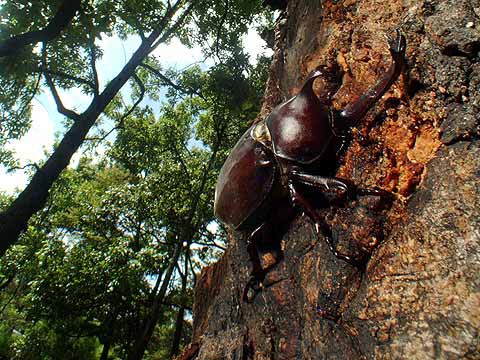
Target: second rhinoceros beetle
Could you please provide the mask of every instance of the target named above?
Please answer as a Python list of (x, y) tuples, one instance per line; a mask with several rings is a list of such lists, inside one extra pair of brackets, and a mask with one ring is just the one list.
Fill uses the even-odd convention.
[[(247, 248), (252, 265), (251, 277), (244, 290), (244, 301), (252, 302), (256, 293), (262, 288), (265, 277), (269, 270), (279, 262), (283, 255), (280, 243), (281, 238), (294, 215), (294, 205), (299, 206), (312, 219), (318, 232), (325, 228), (325, 224), (301, 191), (302, 186), (321, 192), (333, 192), (339, 194), (370, 194), (383, 195), (379, 190), (357, 188), (350, 182), (332, 176), (332, 164), (336, 164), (339, 147), (341, 142), (336, 134), (344, 132), (359, 121), (382, 95), (386, 92), (399, 75), (404, 62), (406, 43), (405, 38), (397, 31), (396, 37), (390, 40), (389, 47), (393, 62), (381, 79), (355, 102), (350, 104), (340, 111), (333, 109), (331, 105), (335, 91), (330, 91), (325, 98), (319, 99), (313, 91), (313, 81), (321, 76), (327, 79), (333, 75), (324, 68), (318, 68), (308, 75), (300, 92), (294, 97), (276, 107), (267, 118), (252, 125), (238, 141), (221, 169), (216, 188), (214, 211), (217, 217), (228, 225), (249, 235)], [(327, 243), (335, 256), (357, 266), (357, 260), (336, 250), (330, 237), (326, 235)], [(266, 265), (264, 257), (269, 253), (274, 257)]]

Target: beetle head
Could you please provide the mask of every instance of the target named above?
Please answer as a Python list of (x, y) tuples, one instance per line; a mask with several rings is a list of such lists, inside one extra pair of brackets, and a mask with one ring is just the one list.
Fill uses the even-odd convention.
[(291, 99), (275, 108), (265, 121), (272, 140), (273, 150), (278, 157), (301, 163), (309, 163), (321, 156), (331, 140), (332, 134), (328, 118), (328, 108), (318, 98), (313, 90), (313, 83), (316, 78), (324, 75), (324, 70), (317, 68), (308, 75), (299, 93)]

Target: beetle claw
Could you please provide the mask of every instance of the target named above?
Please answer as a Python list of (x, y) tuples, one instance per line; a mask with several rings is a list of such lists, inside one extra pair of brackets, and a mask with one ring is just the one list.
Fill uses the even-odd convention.
[(402, 57), (405, 52), (406, 48), (406, 39), (398, 28), (396, 29), (395, 30), (395, 37), (388, 35), (387, 36), (387, 41), (389, 45), (389, 46), (390, 51), (393, 57), (401, 55)]

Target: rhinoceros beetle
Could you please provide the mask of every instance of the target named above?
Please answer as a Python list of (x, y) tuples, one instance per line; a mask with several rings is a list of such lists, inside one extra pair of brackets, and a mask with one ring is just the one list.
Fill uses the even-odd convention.
[[(294, 97), (279, 105), (262, 121), (255, 123), (244, 133), (230, 153), (219, 174), (215, 194), (214, 213), (221, 221), (237, 230), (248, 234), (247, 250), (252, 264), (252, 272), (243, 294), (243, 301), (251, 302), (262, 287), (266, 275), (283, 257), (280, 240), (295, 215), (294, 206), (300, 207), (314, 222), (317, 232), (322, 231), (330, 249), (336, 257), (358, 266), (359, 262), (350, 256), (337, 251), (323, 221), (300, 189), (306, 187), (322, 193), (332, 192), (342, 196), (356, 194), (385, 195), (381, 190), (356, 188), (350, 181), (333, 177), (332, 165), (338, 162), (337, 155), (341, 142), (338, 135), (356, 124), (381, 97), (398, 77), (404, 62), (406, 43), (404, 36), (397, 31), (396, 36), (389, 41), (389, 48), (393, 62), (381, 79), (356, 101), (339, 111), (332, 108), (332, 99), (340, 86), (329, 92), (320, 100), (313, 91), (314, 80), (321, 77), (327, 80), (332, 80), (332, 72), (325, 67), (319, 67), (308, 75), (300, 92)], [(269, 262), (264, 259), (267, 254), (273, 256)]]

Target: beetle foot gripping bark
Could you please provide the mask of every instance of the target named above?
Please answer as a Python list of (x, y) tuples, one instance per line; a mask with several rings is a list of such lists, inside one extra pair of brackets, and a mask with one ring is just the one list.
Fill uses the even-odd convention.
[[(383, 190), (357, 187), (352, 182), (334, 177), (338, 164), (338, 153), (343, 141), (335, 134), (345, 132), (359, 121), (390, 87), (398, 77), (403, 66), (406, 43), (404, 37), (397, 31), (396, 36), (388, 42), (393, 63), (379, 81), (356, 100), (341, 111), (331, 108), (335, 86), (328, 85), (336, 75), (325, 67), (319, 67), (308, 75), (300, 92), (289, 100), (277, 106), (264, 121), (253, 124), (238, 141), (221, 169), (216, 188), (214, 210), (217, 217), (228, 225), (249, 235), (247, 248), (252, 266), (251, 276), (245, 288), (243, 296), (245, 301), (252, 302), (258, 292), (270, 285), (264, 285), (265, 275), (283, 259), (281, 240), (295, 215), (295, 207), (300, 207), (313, 221), (319, 234), (323, 234), (332, 253), (337, 257), (360, 268), (364, 267), (364, 261), (338, 251), (332, 238), (332, 231), (318, 214), (305, 193), (315, 192), (328, 200), (333, 197), (336, 202), (347, 200), (360, 195), (371, 195), (389, 198)], [(313, 90), (313, 82), (318, 78), (322, 78), (326, 84), (322, 92), (323, 98), (319, 99)]]

